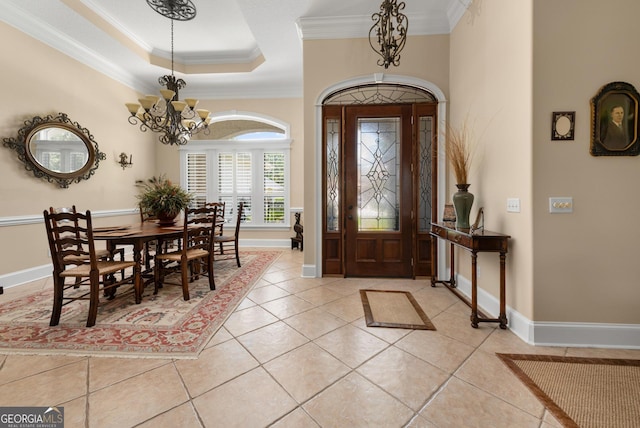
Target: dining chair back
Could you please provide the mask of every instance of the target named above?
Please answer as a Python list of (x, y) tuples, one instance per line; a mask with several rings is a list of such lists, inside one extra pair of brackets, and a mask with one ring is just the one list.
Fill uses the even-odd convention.
[(216, 248), (216, 250), (220, 255), (224, 255), (226, 249), (233, 248), (237, 265), (239, 267), (241, 267), (238, 244), (240, 227), (244, 208), (244, 203), (240, 202), (238, 205), (235, 228), (233, 235), (215, 235), (213, 238), (214, 244), (218, 244), (220, 248)]
[[(113, 254), (107, 249), (96, 249), (96, 255), (99, 260), (114, 260), (115, 255), (118, 253), (120, 260), (124, 260), (124, 249), (120, 248), (115, 250)], [(72, 205), (71, 207), (60, 207), (56, 208), (50, 207), (48, 211), (52, 214), (56, 214), (67, 213), (75, 214), (77, 213), (76, 206)], [(76, 231), (78, 225), (76, 223)]]
[[(104, 260), (99, 258), (94, 244), (92, 223), (90, 210), (83, 213), (66, 211), (57, 213), (45, 210), (43, 214), (53, 266), (53, 276), (54, 288), (53, 307), (50, 325), (54, 326), (59, 324), (62, 307), (76, 300), (89, 300), (89, 310), (86, 323), (87, 327), (95, 326), (99, 301), (99, 296), (101, 291), (111, 299), (115, 296), (116, 288), (129, 283), (133, 285), (135, 297), (138, 302), (141, 295), (141, 283), (139, 273), (134, 267), (136, 263), (132, 261), (124, 261)], [(116, 281), (115, 273), (119, 271), (123, 272), (130, 267), (133, 273)], [(65, 296), (65, 291), (71, 288), (77, 288), (81, 286), (89, 286), (88, 291), (74, 291)], [(66, 283), (67, 277), (75, 281), (71, 284)]]
[(226, 204), (225, 202), (218, 201), (216, 202), (207, 202), (204, 207), (216, 208), (216, 229), (215, 234), (222, 235), (225, 222), (225, 218)]
[[(95, 249), (97, 260), (116, 260), (116, 255), (118, 255), (120, 262), (124, 260), (124, 248), (116, 248), (112, 251), (102, 248), (104, 249)], [(50, 213), (54, 214), (65, 213), (70, 213), (77, 214), (76, 206), (72, 205), (71, 207), (60, 207), (56, 208), (50, 207), (49, 209)], [(68, 256), (74, 258), (80, 257), (81, 261), (88, 262), (88, 256)], [(76, 284), (75, 288), (79, 288), (79, 284), (82, 282), (81, 278), (76, 278)], [(125, 273), (123, 269), (120, 273), (121, 275), (121, 279), (125, 278)], [(76, 231), (77, 229), (77, 223), (76, 226)]]
[(215, 230), (215, 220), (217, 207), (205, 207), (199, 208), (185, 208), (181, 248), (175, 251), (156, 254), (154, 270), (155, 276), (155, 294), (165, 284), (167, 275), (172, 272), (180, 272), (180, 283), (185, 301), (190, 299), (189, 290), (189, 283), (201, 275), (208, 277), (210, 291), (215, 289), (215, 283), (213, 263), (213, 242), (212, 237)]

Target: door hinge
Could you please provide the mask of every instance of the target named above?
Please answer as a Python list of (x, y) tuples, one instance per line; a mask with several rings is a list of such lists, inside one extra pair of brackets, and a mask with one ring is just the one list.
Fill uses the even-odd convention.
[(414, 260), (412, 256), (411, 261), (411, 265), (413, 268), (414, 264)]

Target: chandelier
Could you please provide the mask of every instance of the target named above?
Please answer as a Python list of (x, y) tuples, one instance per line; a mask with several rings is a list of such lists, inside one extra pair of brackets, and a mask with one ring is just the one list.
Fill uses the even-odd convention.
[[(369, 41), (371, 46), (376, 53), (382, 57), (378, 59), (377, 64), (386, 68), (390, 65), (399, 66), (400, 53), (405, 46), (408, 27), (408, 21), (406, 16), (400, 12), (406, 7), (404, 2), (397, 3), (396, 0), (384, 0), (380, 7), (380, 12), (372, 14), (372, 20), (375, 21), (369, 32)], [(377, 46), (373, 44), (377, 42)]]
[(182, 79), (176, 78), (174, 74), (174, 20), (185, 21), (192, 19), (196, 16), (196, 10), (191, 0), (147, 0), (148, 5), (159, 14), (171, 19), (171, 75), (161, 76), (158, 80), (159, 84), (167, 88), (159, 91), (162, 96), (146, 95), (139, 99), (139, 103), (125, 103), (130, 114), (128, 120), (131, 125), (140, 125), (140, 130), (144, 132), (150, 130), (161, 134), (159, 139), (163, 144), (172, 145), (186, 145), (191, 136), (203, 130), (205, 134), (209, 133), (209, 124), (211, 119), (208, 110), (196, 109), (199, 100), (192, 98), (185, 98), (183, 102), (179, 100), (179, 90), (186, 86), (186, 82)]

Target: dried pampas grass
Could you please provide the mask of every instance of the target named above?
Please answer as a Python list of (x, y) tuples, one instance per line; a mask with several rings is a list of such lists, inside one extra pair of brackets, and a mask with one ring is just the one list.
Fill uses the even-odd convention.
[(454, 127), (447, 123), (447, 133), (445, 141), (445, 150), (446, 156), (451, 166), (455, 176), (457, 184), (468, 184), (469, 174), (473, 158), (475, 146), (472, 143), (472, 139), (466, 119), (459, 128)]

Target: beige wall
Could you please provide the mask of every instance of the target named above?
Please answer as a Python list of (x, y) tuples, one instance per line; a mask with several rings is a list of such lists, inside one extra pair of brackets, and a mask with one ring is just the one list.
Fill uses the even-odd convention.
[[(533, 316), (532, 206), (531, 91), (532, 70), (531, 47), (531, 0), (485, 0), (472, 4), (451, 35), (451, 47), (450, 122), (453, 127), (461, 126), (466, 120), (476, 146), (472, 169), (470, 190), (475, 196), (471, 219), (479, 207), (484, 207), (485, 227), (490, 230), (510, 235), (511, 239), (507, 261), (507, 304), (529, 319)], [(494, 254), (479, 254), (479, 285), (497, 298), (499, 280), (498, 257)], [(506, 213), (506, 198), (521, 198), (521, 213)], [(459, 250), (461, 273), (470, 279), (468, 254)], [(455, 191), (455, 186), (449, 184), (449, 195)]]
[[(593, 157), (589, 155), (590, 132), (590, 100), (605, 83), (621, 80), (638, 87), (637, 72), (640, 61), (632, 53), (640, 32), (634, 22), (640, 8), (639, 3), (620, 0), (612, 2), (539, 0), (533, 1), (486, 0), (474, 2), (451, 35), (451, 85), (450, 110), (453, 124), (468, 116), (477, 123), (483, 155), (471, 183), (479, 205), (484, 207), (487, 228), (512, 235), (507, 274), (507, 299), (509, 305), (534, 322), (612, 323), (640, 324), (637, 252), (633, 246), (640, 233), (617, 225), (633, 225), (639, 204), (635, 198), (624, 198), (628, 194), (634, 194), (640, 173), (637, 157)], [(553, 111), (576, 111), (575, 141), (551, 141), (551, 116)], [(571, 214), (549, 214), (548, 199), (554, 196), (573, 196), (575, 211)], [(481, 286), (495, 295), (496, 270), (488, 262), (481, 264)], [(522, 213), (506, 213), (506, 200), (509, 196), (521, 198)]]
[[(44, 209), (74, 204), (81, 210), (103, 211), (132, 209), (138, 205), (135, 196), (135, 180), (152, 174), (155, 168), (154, 147), (149, 134), (144, 134), (127, 123), (127, 112), (123, 102), (139, 98), (134, 91), (119, 83), (3, 23), (0, 23), (0, 69), (2, 69), (4, 101), (0, 107), (0, 135), (4, 138), (16, 136), (24, 121), (33, 117), (63, 112), (91, 132), (101, 151), (107, 155), (89, 180), (75, 183), (65, 190), (32, 175), (18, 159), (16, 151), (0, 146), (0, 169), (2, 176), (0, 183), (0, 218), (41, 216)], [(45, 231), (42, 222), (34, 224), (0, 227), (1, 254), (0, 259), (0, 275), (49, 263)], [(117, 155), (123, 151), (133, 155), (134, 167), (123, 171), (116, 162)], [(96, 224), (130, 222), (138, 216), (120, 216), (97, 219)]]
[[(534, 68), (533, 91), (533, 146), (534, 284), (534, 319), (544, 321), (565, 321), (640, 324), (640, 267), (637, 245), (640, 232), (636, 225), (640, 203), (637, 197), (640, 180), (640, 157), (593, 157), (589, 154), (590, 136), (590, 100), (604, 84), (615, 81), (625, 81), (640, 89), (640, 59), (636, 53), (640, 32), (638, 25), (640, 2), (625, 0), (598, 1), (594, 0), (537, 0), (533, 2), (534, 32), (533, 48)], [(566, 142), (550, 141), (550, 118), (553, 111), (576, 111), (575, 141)], [(548, 214), (548, 198), (553, 196), (572, 196), (574, 200), (574, 214)]]
[(419, 36), (409, 37), (402, 55), (399, 67), (393, 67), (387, 70), (376, 65), (377, 56), (370, 47), (367, 39), (329, 40), (308, 40), (303, 43), (304, 67), (304, 194), (305, 218), (305, 248), (304, 261), (306, 265), (315, 265), (320, 269), (316, 262), (316, 253), (317, 237), (315, 231), (319, 220), (314, 217), (321, 198), (316, 191), (319, 187), (316, 170), (316, 155), (319, 142), (315, 137), (320, 123), (316, 123), (316, 104), (320, 95), (327, 89), (341, 82), (364, 76), (371, 76), (375, 73), (384, 73), (422, 79), (435, 84), (447, 95), (449, 84), (449, 35), (438, 35), (436, 36)]

